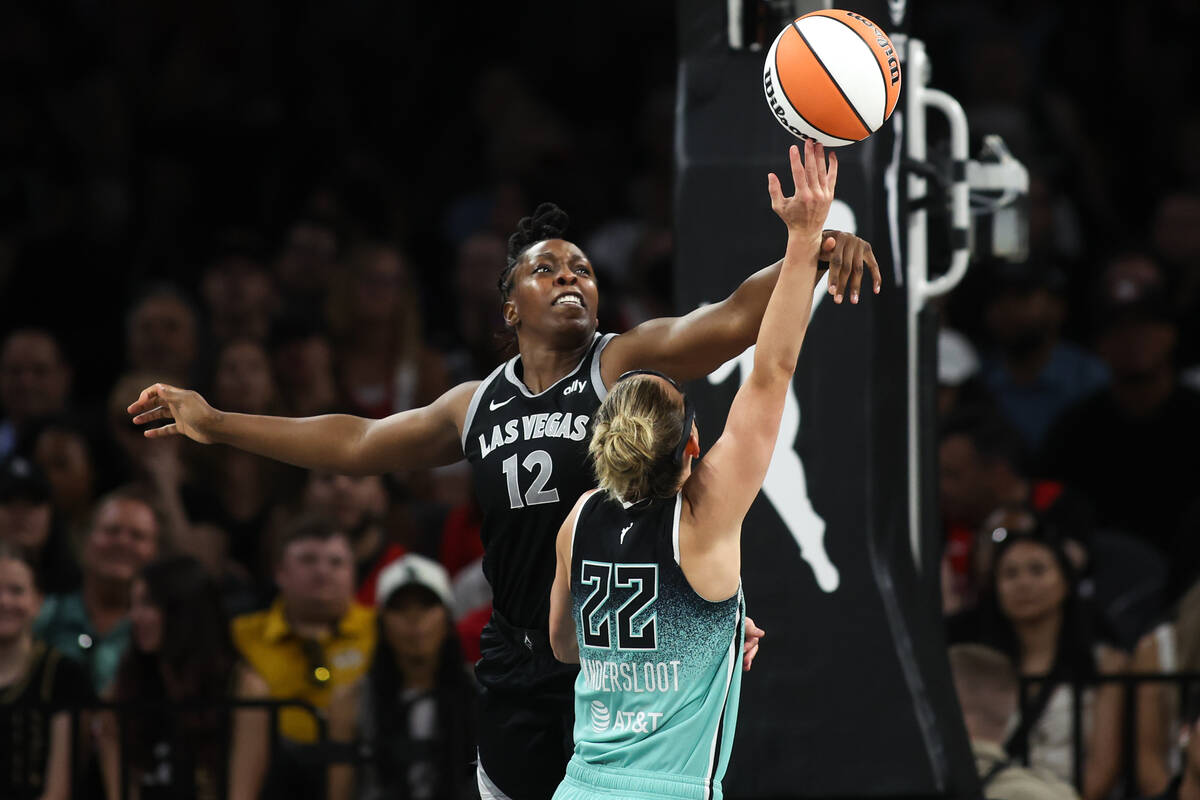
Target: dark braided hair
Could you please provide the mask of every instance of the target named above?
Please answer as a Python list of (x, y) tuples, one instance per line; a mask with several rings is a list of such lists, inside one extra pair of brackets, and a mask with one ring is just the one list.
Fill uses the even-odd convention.
[(511, 278), (513, 270), (523, 253), (533, 244), (550, 239), (562, 238), (569, 224), (569, 216), (555, 204), (546, 202), (538, 205), (532, 216), (523, 217), (519, 222), (517, 230), (508, 239), (507, 262), (498, 279), (498, 287), (502, 301), (507, 301), (512, 287)]

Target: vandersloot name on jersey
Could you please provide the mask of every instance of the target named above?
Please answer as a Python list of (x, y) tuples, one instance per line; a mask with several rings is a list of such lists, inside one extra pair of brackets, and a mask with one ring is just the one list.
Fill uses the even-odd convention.
[(633, 662), (580, 658), (581, 673), (589, 690), (597, 692), (627, 692), (634, 693), (657, 692), (679, 692), (679, 668), (682, 660)]
[(545, 438), (562, 438), (574, 441), (583, 441), (588, 435), (587, 425), (590, 419), (588, 415), (565, 412), (533, 414), (511, 419), (501, 424), (494, 424), (490, 435), (483, 433), (479, 434), (480, 458), (483, 459), (500, 447), (511, 444), (519, 440), (527, 441)]

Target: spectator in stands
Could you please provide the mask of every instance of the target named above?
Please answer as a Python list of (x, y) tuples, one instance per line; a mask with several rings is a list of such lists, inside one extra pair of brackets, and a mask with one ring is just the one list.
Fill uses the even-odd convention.
[(407, 551), (401, 544), (390, 540), (384, 523), (388, 510), (389, 497), (382, 477), (378, 475), (356, 476), (342, 475), (311, 469), (305, 486), (302, 503), (305, 511), (328, 517), (339, 529), (347, 533), (353, 552), (357, 602), (371, 607), (375, 604), (377, 576), (386, 564), (402, 556)]
[(979, 375), (980, 363), (976, 350), (968, 338), (955, 330), (943, 327), (939, 332), (938, 343), (937, 404), (938, 416), (943, 419), (959, 408), (981, 404), (985, 396)]
[(101, 692), (110, 684), (130, 638), (129, 608), (131, 587), (138, 572), (163, 550), (163, 521), (151, 496), (138, 487), (124, 487), (106, 495), (99, 501), (81, 553), (83, 577), (82, 588), (75, 593), (50, 595), (46, 598), (35, 625), (35, 634), (68, 657), (85, 664), (95, 691)]
[[(1136, 749), (1138, 788), (1141, 794), (1147, 796), (1160, 794), (1167, 789), (1171, 776), (1179, 773), (1183, 753), (1179, 743), (1181, 728), (1181, 687), (1172, 684), (1146, 683), (1138, 686), (1136, 738)], [(1138, 644), (1132, 663), (1132, 671), (1139, 673), (1200, 673), (1200, 581), (1196, 581), (1180, 601), (1173, 619), (1161, 624), (1144, 636)]]
[[(333, 691), (358, 679), (365, 673), (375, 646), (376, 635), (373, 611), (354, 601), (354, 559), (348, 534), (326, 518), (305, 514), (292, 522), (279, 541), (274, 575), (280, 594), (268, 610), (234, 618), (232, 625), (234, 642), (244, 659), (266, 680), (273, 698), (304, 700), (321, 712), (327, 710)], [(295, 709), (285, 709), (280, 716), (280, 734), (295, 742), (306, 743), (315, 741), (318, 726), (308, 713)]]
[(333, 221), (320, 215), (304, 215), (293, 221), (286, 232), (273, 266), (274, 277), (285, 307), (313, 319), (322, 312), (322, 304), (333, 282), (339, 256), (339, 234)]
[[(188, 499), (189, 516), (198, 522), (210, 523), (225, 533), (227, 540), (224, 548), (232, 559), (257, 580), (268, 585), (272, 576), (269, 533), (279, 527), (283, 504), (294, 497), (303, 479), (302, 470), (232, 448), (194, 448), (189, 451), (191, 472), (196, 478), (196, 496)], [(260, 414), (276, 414), (281, 410), (268, 355), (263, 344), (247, 339), (234, 339), (223, 344), (216, 354), (213, 393), (233, 411)]]
[(298, 417), (313, 416), (336, 411), (339, 403), (336, 381), (333, 369), (333, 347), (327, 334), (318, 324), (294, 314), (277, 322), (273, 328), (270, 341), (272, 365), (285, 415)]
[(190, 300), (177, 288), (169, 284), (161, 284), (150, 289), (135, 302), (128, 313), (126, 328), (126, 347), (127, 365), (129, 369), (157, 374), (162, 381), (165, 376), (175, 376), (190, 383), (197, 378), (199, 347), (197, 314)]
[(1109, 379), (1107, 367), (1096, 356), (1060, 338), (1067, 311), (1064, 295), (1066, 277), (1058, 268), (1048, 264), (995, 262), (991, 271), (992, 284), (985, 309), (987, 327), (996, 351), (983, 365), (982, 377), (999, 410), (1021, 435), (1026, 447), (1033, 451), (1039, 447), (1048, 428), (1063, 410), (1106, 385)]
[(390, 564), (379, 576), (377, 591), (379, 644), (366, 677), (336, 692), (330, 706), (330, 735), (336, 740), (356, 743), (364, 759), (356, 773), (350, 766), (334, 765), (329, 772), (329, 800), (349, 800), (353, 797), (469, 798), (478, 796), (474, 772), (475, 749), (475, 684), (464, 663), (451, 618), (452, 595), (449, 577), (439, 563), (412, 553)]
[[(153, 500), (163, 519), (162, 536), (173, 541), (184, 540), (190, 528), (187, 497), (196, 493), (195, 482), (191, 478), (183, 453), (189, 445), (172, 443), (166, 447), (157, 447), (159, 443), (147, 440), (141, 430), (130, 424), (123, 408), (125, 397), (136, 382), (149, 378), (158, 373), (126, 372), (119, 377), (109, 392), (106, 411), (107, 427), (110, 442), (114, 444), (117, 458), (111, 469), (122, 484), (136, 484), (142, 486)], [(193, 501), (192, 505), (204, 505)]]
[(483, 378), (505, 357), (504, 348), (506, 341), (504, 320), (496, 310), (494, 286), (495, 264), (504, 263), (507, 252), (506, 240), (494, 233), (482, 231), (467, 237), (457, 248), (452, 289), (455, 313), (455, 346), (447, 358), (455, 381), (477, 380)]
[(1177, 355), (1177, 363), (1186, 367), (1200, 366), (1200, 322), (1196, 321), (1200, 313), (1200, 195), (1193, 186), (1192, 190), (1169, 192), (1159, 199), (1151, 224), (1151, 245), (1156, 255), (1165, 266), (1168, 282), (1172, 289), (1171, 298), (1176, 311), (1175, 318), (1180, 322), (1180, 338)]
[[(1130, 532), (1170, 556), (1181, 544), (1175, 537), (1200, 478), (1200, 395), (1178, 384), (1172, 359), (1178, 329), (1168, 299), (1158, 284), (1131, 277), (1112, 268), (1102, 277), (1097, 348), (1111, 369), (1111, 385), (1067, 410), (1047, 435), (1042, 459), (1044, 475), (1080, 489), (1093, 503), (1101, 526)], [(1169, 602), (1176, 600), (1195, 577), (1182, 570), (1195, 565), (1174, 564), (1167, 596)]]
[(0, 410), (4, 414), (0, 419), (0, 459), (8, 457), (20, 443), (20, 438), (29, 433), (29, 427), (35, 420), (63, 413), (66, 409), (72, 381), (72, 371), (56, 338), (47, 330), (35, 328), (23, 328), (8, 334), (0, 348)]
[(990, 800), (1077, 800), (1078, 796), (1073, 787), (1045, 769), (1024, 767), (1009, 756), (1004, 747), (1007, 732), (1017, 713), (1019, 689), (1017, 676), (1010, 660), (1002, 653), (986, 646), (974, 644), (961, 644), (949, 647), (949, 660), (955, 688), (974, 755), (984, 797)]
[[(1101, 640), (1096, 632), (1101, 627), (1091, 609), (1078, 594), (1075, 569), (1066, 553), (1061, 539), (1052, 529), (1040, 524), (1031, 530), (1009, 529), (997, 533), (991, 594), (977, 640), (1007, 654), (1022, 677), (1046, 677), (1029, 685), (1022, 724), (1009, 739), (1009, 752), (1018, 755), (1027, 753), (1032, 765), (1049, 770), (1062, 780), (1074, 783), (1075, 765), (1072, 755), (1073, 680), (1088, 680), (1122, 671), (1128, 660), (1125, 654)], [(1121, 766), (1121, 688), (1114, 683), (1083, 689), (1081, 795), (1087, 800), (1101, 800), (1113, 789)]]
[(348, 412), (376, 418), (433, 402), (449, 386), (446, 370), (440, 355), (423, 344), (419, 296), (404, 258), (396, 248), (383, 244), (362, 244), (348, 253), (345, 260), (346, 275), (331, 287), (328, 311), (329, 328), (336, 346), (339, 383)]
[(1181, 720), (1182, 724), (1178, 740), (1179, 747), (1183, 754), (1179, 767), (1175, 770), (1169, 783), (1161, 793), (1154, 796), (1153, 800), (1187, 800), (1200, 796), (1200, 698), (1194, 696)]
[(266, 340), (279, 303), (272, 278), (261, 259), (266, 246), (250, 231), (229, 230), (219, 235), (215, 253), (204, 269), (200, 282), (209, 331), (219, 346), (237, 339), (245, 339), (262, 343)]
[(42, 642), (34, 639), (32, 629), (41, 601), (33, 566), (22, 551), (7, 543), (0, 541), (0, 723), (0, 796), (8, 800), (65, 800), (70, 797), (70, 779), (73, 763), (70, 706), (92, 702), (94, 698), (88, 678), (81, 667)]
[(20, 456), (11, 456), (0, 465), (0, 540), (20, 549), (35, 568), (39, 589), (44, 592), (68, 592), (78, 588), (80, 576), (65, 532), (57, 519), (51, 500), (51, 489), (43, 474), (35, 463)]
[[(128, 798), (176, 797), (223, 798), (230, 800), (257, 800), (269, 762), (269, 715), (263, 710), (244, 709), (233, 711), (224, 705), (227, 701), (264, 699), (269, 692), (264, 680), (238, 660), (217, 584), (201, 564), (188, 556), (174, 556), (148, 564), (133, 583), (129, 616), (132, 626), (132, 642), (122, 659), (110, 697), (116, 702), (137, 704), (122, 716), (105, 715), (99, 729), (98, 741), (108, 800), (120, 799), (122, 766), (126, 769)], [(177, 705), (190, 703), (201, 707), (181, 708)]]
[[(52, 502), (72, 542), (78, 541), (86, 531), (87, 523), (97, 494), (99, 478), (92, 443), (83, 428), (63, 418), (51, 420), (41, 427), (33, 441), (32, 457), (49, 482)], [(48, 586), (46, 591), (60, 591)]]
[[(1026, 452), (1013, 428), (991, 408), (977, 406), (960, 409), (942, 421), (939, 446), (939, 486), (940, 508), (946, 529), (945, 561), (944, 571), (948, 578), (947, 590), (944, 595), (944, 612), (949, 613), (974, 608), (982, 588), (970, 564), (976, 561), (976, 541), (989, 514), (1005, 506), (1029, 506), (1036, 511), (1045, 511), (1054, 505), (1064, 493), (1063, 486), (1052, 482), (1031, 480), (1026, 471)], [(1075, 532), (1076, 536), (1084, 537), (1087, 532)]]

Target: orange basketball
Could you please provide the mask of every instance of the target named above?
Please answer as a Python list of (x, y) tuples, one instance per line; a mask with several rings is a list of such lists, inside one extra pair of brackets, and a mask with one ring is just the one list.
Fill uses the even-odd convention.
[(766, 57), (764, 72), (764, 88), (769, 106), (779, 123), (797, 137), (816, 140), (828, 147), (845, 145), (865, 139), (882, 126), (896, 106), (901, 84), (900, 66), (894, 45), (881, 29), (860, 14), (845, 10), (831, 9), (815, 11), (797, 18), (777, 36)]

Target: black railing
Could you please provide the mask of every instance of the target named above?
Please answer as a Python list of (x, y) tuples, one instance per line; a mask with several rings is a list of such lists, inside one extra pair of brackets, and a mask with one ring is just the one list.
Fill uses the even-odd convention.
[[(1142, 795), (1138, 783), (1137, 732), (1138, 688), (1144, 684), (1175, 684), (1180, 697), (1177, 706), (1181, 715), (1187, 707), (1190, 694), (1200, 689), (1200, 672), (1154, 673), (1127, 673), (1099, 675), (1087, 678), (1050, 681), (1054, 686), (1065, 685), (1070, 687), (1072, 699), (1071, 739), (1073, 768), (1072, 783), (1082, 796), (1083, 784), (1084, 752), (1083, 696), (1086, 689), (1115, 683), (1122, 686), (1123, 703), (1121, 708), (1122, 732), (1121, 752), (1122, 766), (1118, 779), (1124, 797), (1137, 797)], [(1022, 677), (1020, 681), (1022, 701), (1020, 705), (1022, 720), (1027, 712), (1030, 699), (1036, 692), (1029, 689), (1044, 686), (1047, 677)], [(1023, 755), (1028, 763), (1028, 748)]]
[[(48, 739), (53, 717), (61, 713), (69, 713), (71, 734), (70, 781), (72, 798), (104, 797), (102, 786), (87, 786), (88, 779), (102, 777), (99, 750), (90, 733), (83, 730), (83, 723), (100, 714), (113, 714), (120, 750), (120, 799), (127, 800), (130, 785), (127, 730), (127, 721), (148, 712), (160, 715), (165, 711), (172, 714), (200, 711), (219, 711), (229, 714), (241, 709), (264, 709), (270, 711), (267, 776), (264, 780), (271, 781), (272, 768), (281, 762), (280, 755), (285, 747), (302, 750), (305, 763), (310, 766), (320, 766), (352, 760), (344, 747), (331, 746), (325, 720), (313, 705), (302, 700), (268, 699), (231, 699), (173, 702), (96, 702), (68, 705), (44, 705), (0, 706), (0, 725), (12, 731), (12, 743), (25, 748), (26, 754), (22, 761), (28, 762), (34, 748), (41, 746), (38, 740)], [(280, 713), (285, 709), (297, 709), (312, 717), (317, 731), (315, 741), (301, 744), (285, 740), (280, 734)], [(319, 785), (307, 787), (312, 790), (311, 797), (323, 800), (327, 791), (322, 769)], [(222, 772), (224, 782), (228, 781), (228, 761), (226, 757)], [(227, 785), (218, 789), (218, 797), (226, 796)]]

